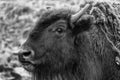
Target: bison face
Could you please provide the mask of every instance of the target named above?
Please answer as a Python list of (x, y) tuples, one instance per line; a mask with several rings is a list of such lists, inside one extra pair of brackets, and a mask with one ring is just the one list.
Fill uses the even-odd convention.
[(20, 60), (24, 65), (27, 70), (31, 70), (32, 69), (37, 68), (42, 71), (47, 70), (57, 71), (58, 70), (63, 70), (67, 67), (73, 66), (78, 58), (77, 57), (76, 59), (77, 55), (75, 51), (76, 51), (74, 47), (74, 39), (71, 34), (72, 34), (70, 29), (68, 29), (68, 26), (66, 21), (64, 20), (58, 20), (42, 31), (36, 30), (36, 28), (30, 33), (29, 37), (26, 42), (25, 42), (22, 47), (24, 49), (20, 51), (23, 53), (20, 55)]
[[(22, 63), (26, 70), (30, 71), (30, 72), (34, 73), (34, 76), (38, 78), (38, 80), (41, 78), (41, 80), (48, 78), (50, 78), (54, 79), (56, 75), (58, 78), (58, 75), (64, 77), (68, 78), (63, 80), (73, 80), (73, 78), (78, 78), (79, 80), (83, 80), (84, 76), (84, 74), (88, 75), (90, 72), (90, 71), (86, 66), (89, 65), (89, 67), (88, 68), (96, 69), (96, 65), (94, 68), (93, 63), (89, 62), (89, 59), (86, 60), (87, 56), (85, 55), (91, 53), (89, 47), (91, 46), (90, 43), (88, 33), (91, 28), (91, 26), (93, 26), (92, 20), (93, 18), (92, 16), (87, 14), (83, 14), (86, 9), (90, 5), (88, 5), (78, 14), (72, 14), (74, 13), (68, 10), (57, 10), (43, 14), (38, 21), (38, 22), (34, 28), (30, 33), (27, 40), (26, 41), (22, 46), (22, 48), (20, 52), (21, 53), (19, 57), (21, 63)], [(93, 72), (92, 72), (95, 76), (97, 74)], [(88, 64), (91, 63), (90, 65)], [(85, 71), (87, 70), (88, 72)], [(90, 70), (93, 71), (95, 70)]]

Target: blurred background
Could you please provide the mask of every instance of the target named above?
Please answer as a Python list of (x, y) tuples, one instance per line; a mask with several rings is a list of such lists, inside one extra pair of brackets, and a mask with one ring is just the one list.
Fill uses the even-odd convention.
[[(84, 0), (0, 0), (0, 80), (30, 80), (31, 78), (31, 74), (24, 70), (24, 69), (20, 63), (19, 63), (17, 55), (14, 53), (17, 53), (19, 50), (20, 45), (26, 40), (28, 34), (30, 29), (33, 27), (34, 27), (35, 23), (43, 11), (50, 9), (59, 8), (67, 8), (72, 10), (76, 10), (76, 11), (80, 8), (80, 4), (83, 4), (84, 2)], [(111, 2), (114, 1), (115, 3), (114, 7), (115, 6), (120, 7), (119, 1), (120, 0), (107, 0), (109, 1)], [(119, 14), (120, 12), (120, 8), (119, 9)], [(104, 1), (104, 0), (100, 0), (103, 1)]]

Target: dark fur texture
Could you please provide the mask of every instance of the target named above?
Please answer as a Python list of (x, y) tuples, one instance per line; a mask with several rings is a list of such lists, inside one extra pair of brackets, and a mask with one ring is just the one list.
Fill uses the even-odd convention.
[[(120, 80), (120, 74), (119, 69), (115, 62), (115, 58), (118, 54), (118, 52), (113, 49), (115, 47), (116, 37), (117, 33), (116, 31), (119, 24), (117, 17), (112, 11), (111, 7), (106, 3), (98, 3), (95, 5), (96, 9), (91, 10), (91, 14), (89, 13), (90, 11), (89, 11), (80, 18), (76, 23), (72, 24), (71, 23), (70, 19), (70, 15), (75, 13), (69, 10), (57, 10), (45, 12), (41, 17), (37, 23), (37, 24), (30, 34), (28, 39), (23, 46), (25, 50), (26, 49), (31, 49), (35, 52), (35, 56), (32, 56), (31, 61), (33, 61), (37, 64), (34, 65), (35, 67), (34, 71), (32, 71), (35, 80)], [(108, 18), (108, 16), (110, 17), (112, 18)]]

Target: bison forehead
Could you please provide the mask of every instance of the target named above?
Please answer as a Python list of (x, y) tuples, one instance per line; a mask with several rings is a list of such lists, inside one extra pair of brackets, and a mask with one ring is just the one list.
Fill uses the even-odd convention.
[(35, 27), (37, 31), (38, 30), (41, 30), (42, 31), (47, 27), (53, 23), (61, 19), (66, 20), (68, 21), (70, 17), (71, 14), (73, 14), (73, 11), (62, 9), (58, 10), (55, 10), (47, 11), (42, 14), (40, 18), (37, 22)]

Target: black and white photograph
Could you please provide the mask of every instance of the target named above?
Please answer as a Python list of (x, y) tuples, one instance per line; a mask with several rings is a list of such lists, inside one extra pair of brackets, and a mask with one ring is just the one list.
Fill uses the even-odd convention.
[(120, 80), (120, 0), (0, 0), (0, 80)]

